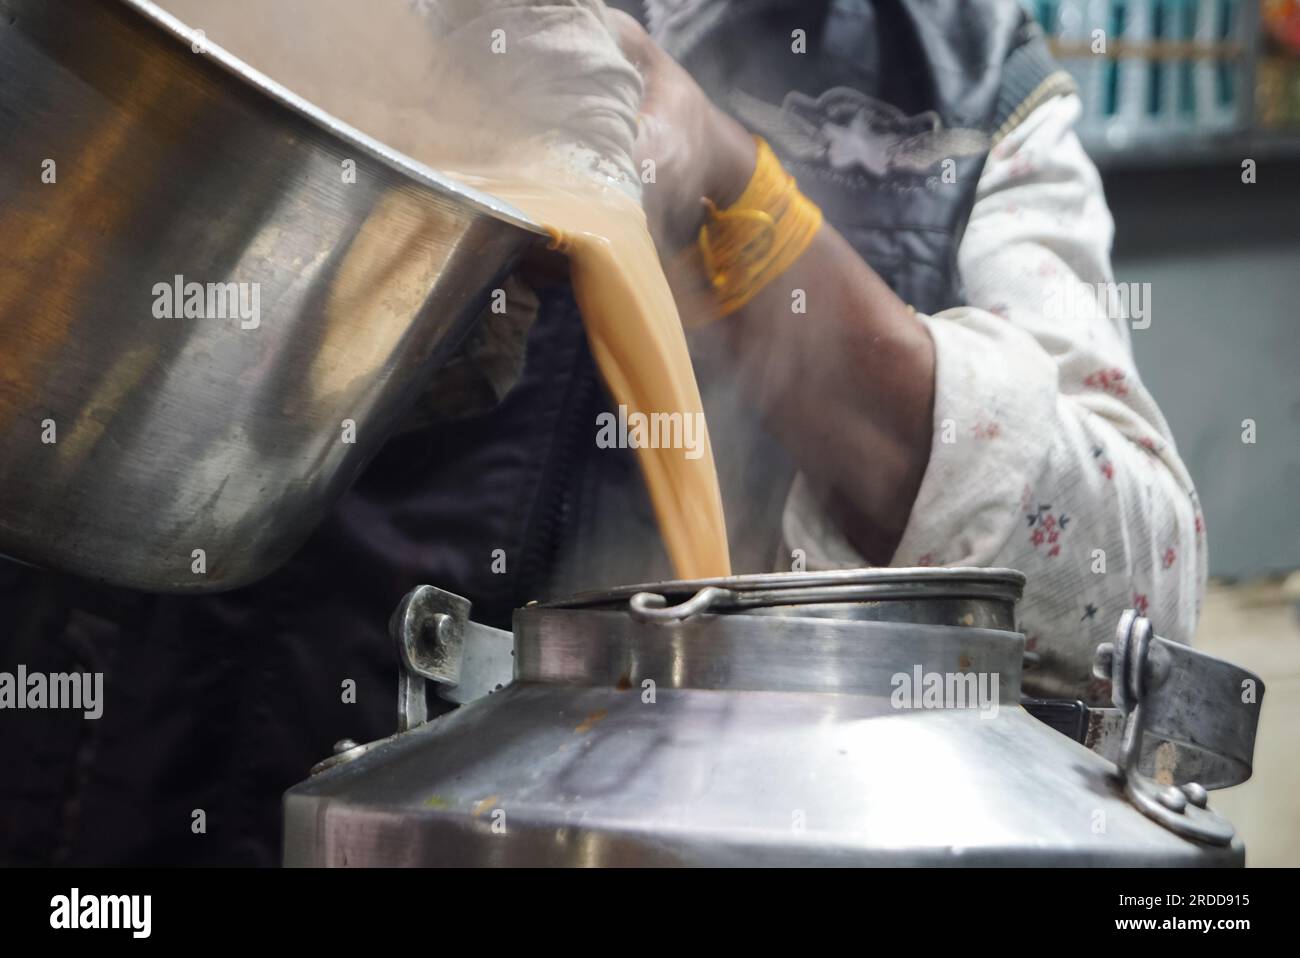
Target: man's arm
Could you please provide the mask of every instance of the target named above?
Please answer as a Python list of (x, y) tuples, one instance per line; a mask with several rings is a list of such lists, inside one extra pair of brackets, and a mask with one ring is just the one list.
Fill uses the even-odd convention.
[[(700, 350), (725, 355), (760, 415), (797, 461), (803, 477), (860, 557), (858, 564), (889, 564), (902, 537), (930, 457), (936, 354), (930, 332), (833, 227), (825, 223), (802, 257), (735, 314), (700, 330)], [(797, 313), (791, 306), (798, 300), (803, 308)]]
[[(935, 352), (928, 330), (831, 225), (824, 224), (802, 256), (737, 312), (702, 329), (692, 344), (693, 353), (716, 356), (736, 371), (758, 414), (788, 448), (856, 548), (869, 563), (888, 564), (904, 530), (930, 454)], [(703, 216), (702, 196), (725, 208), (741, 195), (755, 168), (754, 140), (736, 121), (713, 106), (688, 74), (659, 48), (629, 16), (611, 12), (621, 44), (645, 80), (638, 153), (656, 163), (655, 184), (644, 191), (646, 214), (684, 321), (689, 327), (712, 318), (716, 304), (702, 269), (676, 255), (693, 244)], [(797, 290), (803, 310), (792, 309)]]

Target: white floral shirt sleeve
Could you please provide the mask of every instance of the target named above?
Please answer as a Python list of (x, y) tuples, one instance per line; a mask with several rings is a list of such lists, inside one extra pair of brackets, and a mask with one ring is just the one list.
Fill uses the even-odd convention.
[[(1040, 662), (1025, 673), (1025, 688), (1033, 694), (1078, 697), (1093, 704), (1109, 700), (1109, 686), (1090, 676), (1096, 645), (1110, 639), (1121, 611), (1132, 606), (1150, 617), (1159, 635), (1187, 643), (1195, 628), (1207, 573), (1204, 525), (1193, 486), (1161, 413), (1140, 380), (1131, 352), (1129, 322), (1097, 290), (1112, 282), (1109, 254), (1113, 227), (1098, 175), (1071, 128), (1081, 108), (1077, 96), (1064, 96), (1043, 104), (996, 146), (985, 168), (958, 260), (970, 305), (922, 317), (933, 335), (937, 356), (934, 438), (928, 468), (892, 566), (1011, 566), (1029, 577), (1017, 622)], [(805, 549), (809, 569), (863, 565), (863, 559), (828, 520), (799, 476), (786, 506), (783, 529), (788, 544)]]

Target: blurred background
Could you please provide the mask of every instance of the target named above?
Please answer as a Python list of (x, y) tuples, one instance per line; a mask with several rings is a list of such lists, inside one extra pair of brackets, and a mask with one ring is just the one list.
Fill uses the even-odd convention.
[[(1151, 283), (1150, 326), (1131, 334), (1139, 368), (1167, 417), (1198, 489), (1207, 523), (1211, 584), (1196, 641), (1205, 650), (1258, 672), (1267, 684), (1252, 781), (1214, 795), (1215, 806), (1240, 828), (1251, 865), (1300, 865), (1300, 572), (1300, 261), (1300, 0), (1025, 0), (1051, 38), (1057, 57), (1076, 78), (1086, 107), (1078, 132), (1101, 169), (1116, 224), (1114, 262), (1117, 282)], [(1254, 423), (1254, 443), (1243, 441), (1247, 419)]]

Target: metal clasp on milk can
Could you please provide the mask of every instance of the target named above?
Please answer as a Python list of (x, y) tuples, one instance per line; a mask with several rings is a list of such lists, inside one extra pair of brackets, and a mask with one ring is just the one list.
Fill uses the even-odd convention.
[[(1235, 833), (1233, 825), (1207, 808), (1207, 789), (1227, 787), (1250, 778), (1258, 713), (1265, 686), (1256, 675), (1219, 659), (1156, 636), (1149, 621), (1131, 609), (1122, 614), (1114, 643), (1102, 644), (1097, 651), (1093, 674), (1112, 683), (1112, 698), (1125, 719), (1116, 763), (1129, 800), (1149, 817), (1182, 836), (1218, 845), (1229, 845)], [(1140, 772), (1139, 765), (1152, 765), (1156, 779)], [(1149, 738), (1161, 740), (1153, 749), (1143, 748)]]
[(424, 681), (434, 681), (439, 687), (439, 696), (449, 702), (461, 704), (480, 698), (507, 685), (513, 672), (513, 633), (479, 624), (469, 619), (471, 603), (462, 597), (429, 585), (421, 585), (406, 595), (390, 619), (390, 633), (396, 642), (401, 664), (398, 699), (399, 731), (405, 731), (428, 721)]

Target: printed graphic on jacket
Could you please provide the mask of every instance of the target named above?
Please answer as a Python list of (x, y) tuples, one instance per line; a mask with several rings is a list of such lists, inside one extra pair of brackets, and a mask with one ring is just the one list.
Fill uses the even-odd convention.
[(738, 91), (732, 93), (729, 104), (739, 118), (767, 139), (780, 152), (796, 161), (825, 163), (835, 170), (847, 171), (858, 168), (880, 178), (893, 171), (922, 173), (944, 160), (987, 152), (991, 141), (987, 135), (974, 129), (943, 128), (938, 114), (931, 110), (910, 117), (896, 108), (850, 88), (834, 87), (815, 98), (791, 90), (779, 107)]

